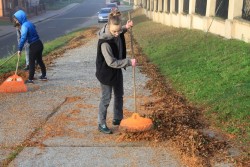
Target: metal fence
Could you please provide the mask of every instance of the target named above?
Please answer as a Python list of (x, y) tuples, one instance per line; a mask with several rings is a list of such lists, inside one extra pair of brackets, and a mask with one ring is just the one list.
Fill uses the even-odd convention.
[(151, 11), (154, 11), (154, 0), (151, 0)]
[(150, 10), (150, 5), (151, 5), (149, 0), (146, 0), (147, 4), (147, 10)]
[(179, 9), (179, 0), (175, 0), (175, 13), (178, 13)]
[(162, 0), (162, 11), (164, 11), (164, 5), (165, 7), (164, 1), (165, 0)]
[(184, 0), (183, 8), (183, 12), (186, 14), (190, 13), (189, 12), (189, 0)]
[(228, 18), (228, 12), (229, 4), (229, 0), (217, 0), (216, 3), (216, 7), (215, 11), (216, 10), (215, 12), (216, 16), (221, 18), (226, 19)]
[[(228, 19), (229, 0), (216, 0), (215, 16), (218, 17), (225, 19)], [(207, 0), (196, 0), (195, 9), (195, 13), (204, 16), (206, 15)], [(171, 0), (166, 0), (168, 1), (162, 0), (156, 0), (157, 2), (155, 8), (156, 11), (163, 10), (168, 13), (170, 12), (170, 6)], [(250, 21), (250, 0), (243, 0), (242, 13), (242, 18), (246, 20)], [(149, 10), (152, 9), (154, 9), (154, 1), (152, 0), (144, 0), (144, 8)], [(188, 14), (189, 12), (189, 6), (190, 0), (183, 0), (183, 12), (184, 14)], [(36, 13), (42, 10), (45, 10), (44, 7), (40, 7), (40, 6), (36, 9), (28, 9), (27, 13), (31, 12)], [(179, 7), (179, 1), (177, 0), (175, 0), (175, 12), (178, 13)], [(158, 1), (162, 1), (162, 9), (158, 9)], [(9, 13), (9, 11), (4, 11), (4, 13)], [(167, 8), (166, 9), (163, 7), (167, 6)], [(167, 3), (166, 5), (163, 3)]]
[(195, 11), (195, 13), (199, 14), (203, 16), (207, 15), (206, 14), (206, 12), (207, 0), (196, 0)]
[(155, 11), (159, 11), (158, 6), (158, 0), (156, 0), (156, 2)]
[(3, 9), (3, 17), (9, 18), (12, 23), (12, 17), (15, 12), (20, 9), (24, 10), (27, 14), (28, 16), (37, 15), (38, 15), (45, 12), (46, 11), (46, 7), (45, 4), (40, 4), (36, 6), (21, 7), (17, 6), (13, 8), (7, 8)]
[(242, 18), (246, 20), (250, 21), (250, 0), (244, 0), (243, 3), (242, 14)]
[(170, 10), (170, 0), (168, 0), (167, 3), (167, 11), (169, 14)]

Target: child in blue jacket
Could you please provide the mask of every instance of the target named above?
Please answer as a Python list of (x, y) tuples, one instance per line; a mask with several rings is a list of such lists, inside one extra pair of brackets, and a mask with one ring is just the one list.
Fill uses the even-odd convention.
[(39, 78), (39, 80), (47, 81), (46, 72), (46, 68), (42, 59), (43, 45), (36, 30), (36, 28), (34, 24), (27, 20), (26, 14), (23, 10), (19, 10), (14, 14), (13, 19), (14, 25), (15, 27), (20, 26), (21, 26), (20, 32), (21, 30), (21, 37), (18, 46), (18, 56), (21, 56), (21, 53), (25, 43), (27, 41), (29, 45), (29, 77), (26, 83), (31, 83), (31, 84), (35, 83), (33, 82), (35, 70), (35, 60), (37, 60), (37, 62), (39, 65), (41, 69), (42, 74)]

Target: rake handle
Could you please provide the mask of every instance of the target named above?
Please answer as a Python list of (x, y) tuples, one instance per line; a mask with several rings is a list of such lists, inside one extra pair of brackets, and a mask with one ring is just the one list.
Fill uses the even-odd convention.
[(17, 72), (19, 64), (20, 57), (17, 53), (18, 60), (16, 66), (15, 75), (17, 75)]
[[(136, 103), (136, 90), (135, 75), (135, 67), (132, 67), (133, 71), (133, 85), (134, 91), (133, 89), (134, 99), (134, 112), (138, 111), (137, 110)], [(130, 27), (130, 31), (128, 32), (130, 32), (130, 36), (131, 50), (132, 58), (136, 57), (134, 55), (133, 40), (132, 27)], [(131, 20), (131, 14), (129, 11), (128, 14), (129, 20)]]

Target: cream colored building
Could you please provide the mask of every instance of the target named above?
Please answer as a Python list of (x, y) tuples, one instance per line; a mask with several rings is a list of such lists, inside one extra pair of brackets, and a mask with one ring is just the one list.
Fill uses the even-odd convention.
[[(142, 6), (143, 7), (141, 10), (146, 16), (156, 22), (175, 27), (179, 28), (196, 29), (201, 30), (206, 32), (209, 30), (210, 33), (216, 34), (224, 37), (230, 39), (232, 38), (242, 40), (246, 42), (250, 42), (250, 21), (242, 19), (243, 0), (229, 0), (227, 18), (225, 19), (215, 17), (216, 7), (216, 0), (207, 0), (205, 17), (195, 13), (196, 0), (189, 0), (188, 13), (184, 13), (183, 10), (184, 0), (178, 0), (178, 12), (175, 12), (176, 7), (175, 4), (176, 0), (138, 0), (134, 0), (134, 8), (138, 8)], [(167, 1), (171, 1), (168, 4)]]

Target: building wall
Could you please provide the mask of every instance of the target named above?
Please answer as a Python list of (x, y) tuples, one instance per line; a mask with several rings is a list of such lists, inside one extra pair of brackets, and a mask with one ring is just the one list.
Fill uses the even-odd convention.
[[(201, 30), (205, 32), (209, 31), (211, 33), (222, 36), (229, 39), (234, 38), (232, 39), (237, 39), (242, 40), (246, 42), (250, 42), (250, 21), (248, 21), (241, 19), (242, 14), (243, 0), (229, 0), (228, 17), (229, 18), (225, 19), (215, 18), (215, 12), (216, 0), (207, 0), (206, 16), (202, 16), (195, 14), (195, 6), (196, 0), (189, 0), (189, 13), (184, 15), (183, 11), (183, 0), (179, 0), (179, 12), (175, 14), (174, 6), (175, 0), (171, 0), (170, 5), (170, 12), (165, 12), (166, 8), (167, 0), (165, 0), (163, 7), (161, 0), (158, 0), (158, 8), (163, 8), (163, 11), (157, 11), (154, 9), (156, 5), (150, 5), (151, 10), (148, 9), (148, 4), (151, 3), (151, 4), (155, 2), (155, 0), (148, 0), (146, 4), (142, 4), (142, 6), (146, 6), (146, 8), (143, 8), (138, 4), (139, 0), (134, 0), (134, 8), (141, 8), (141, 11), (149, 18), (156, 22), (175, 27), (180, 28), (196, 29)], [(140, 3), (146, 3), (146, 1), (140, 1)]]

